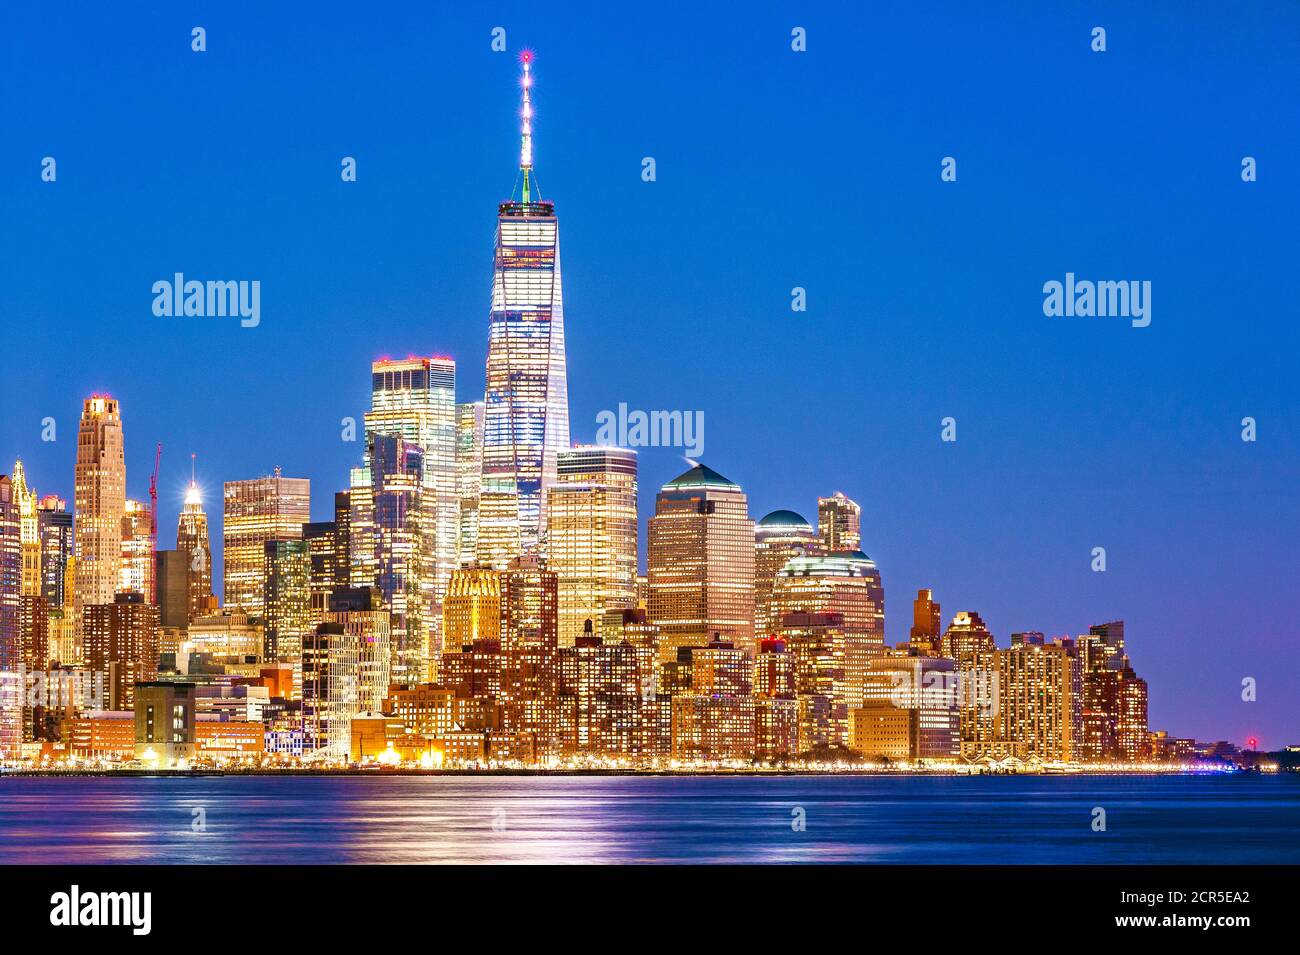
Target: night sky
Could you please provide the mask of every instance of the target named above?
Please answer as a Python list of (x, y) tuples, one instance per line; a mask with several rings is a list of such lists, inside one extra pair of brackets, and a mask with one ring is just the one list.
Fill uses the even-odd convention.
[[(362, 446), (340, 440), (340, 419), (367, 410), (371, 360), (414, 353), (454, 356), (460, 401), (482, 398), (495, 204), (509, 197), (517, 170), (518, 51), (535, 50), (536, 176), (560, 216), (572, 437), (591, 441), (601, 409), (703, 411), (705, 462), (745, 487), (754, 519), (781, 507), (815, 518), (816, 497), (840, 489), (863, 504), (863, 546), (883, 571), (889, 641), (906, 640), (916, 588), (933, 587), (945, 615), (977, 609), (1004, 646), (1014, 630), (1077, 634), (1093, 623), (1124, 618), (1133, 665), (1151, 683), (1151, 727), (1271, 748), (1300, 741), (1296, 717), (1300, 444), (1295, 290), (1300, 10), (1294, 3), (1222, 4), (1011, 4), (757, 5), (716, 13), (700, 5), (504, 4), (480, 11), (422, 4), (325, 5), (293, 12), (236, 2), (75, 9), (11, 4), (0, 14), (0, 277), (4, 288), (0, 470), (20, 456), (37, 491), (71, 497), (80, 401), (97, 389), (122, 400), (130, 496), (146, 499), (155, 443), (162, 441), (160, 547), (170, 547), (194, 451), (219, 551), (220, 482), (271, 472), (311, 478), (315, 519), (327, 519)], [(261, 320), (153, 316), (151, 284), (178, 271), (190, 278), (261, 281)], [(1151, 322), (1043, 315), (1043, 283), (1078, 278), (1152, 282)], [(687, 467), (678, 448), (641, 453), (642, 519), (660, 485)], [(340, 181), (342, 157), (356, 157), (358, 181)], [(1256, 157), (1259, 181), (1242, 182), (1242, 157)], [(940, 181), (942, 157), (957, 159), (957, 182)], [(1107, 29), (1107, 52), (1090, 50), (1092, 27)], [(42, 157), (56, 158), (57, 182), (41, 182)], [(191, 51), (192, 27), (207, 29), (207, 52)], [(1258, 702), (1241, 701), (1243, 678), (1258, 680)], [(506, 28), (508, 52), (491, 51), (493, 27)], [(957, 442), (939, 440), (945, 416), (957, 419)], [(793, 27), (807, 29), (807, 52), (791, 51)], [(44, 417), (56, 419), (58, 440), (39, 440)], [(1241, 440), (1243, 417), (1257, 419), (1258, 440)], [(806, 288), (807, 311), (791, 311), (793, 287)], [(1107, 572), (1090, 570), (1096, 546), (1106, 547)], [(655, 158), (657, 181), (642, 181), (642, 158)]]

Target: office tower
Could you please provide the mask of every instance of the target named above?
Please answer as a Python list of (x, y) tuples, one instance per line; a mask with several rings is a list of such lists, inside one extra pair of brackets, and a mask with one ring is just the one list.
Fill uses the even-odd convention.
[(662, 740), (654, 730), (656, 722), (646, 710), (657, 705), (655, 687), (657, 662), (654, 648), (620, 643), (607, 643), (590, 631), (579, 635), (571, 652), (576, 663), (574, 747), (577, 751), (605, 757), (628, 758), (647, 758), (668, 753), (671, 740)]
[(846, 673), (846, 632), (842, 613), (795, 611), (781, 616), (780, 639), (793, 658), (794, 690), (798, 706), (798, 751), (802, 752), (846, 745), (848, 729), (848, 695)]
[(780, 620), (793, 613), (837, 614), (841, 617), (844, 632), (843, 657), (845, 688), (844, 704), (850, 707), (861, 705), (863, 685), (872, 659), (885, 654), (883, 590), (878, 569), (872, 560), (859, 551), (792, 558), (778, 573), (774, 583), (771, 601), (773, 619)]
[(997, 717), (999, 681), (995, 657), (996, 641), (976, 611), (957, 612), (940, 640), (940, 655), (955, 662), (960, 693), (959, 706), (962, 758), (974, 759), (987, 752), (997, 739), (999, 732)]
[(456, 468), (459, 515), (458, 538), (458, 566), (464, 566), (475, 561), (477, 552), (478, 516), (482, 472), (485, 405), (483, 401), (457, 404)]
[(637, 646), (644, 646), (658, 651), (660, 632), (658, 626), (650, 622), (645, 609), (639, 607), (631, 609), (612, 609), (605, 612), (596, 631), (606, 643), (627, 643)]
[(311, 629), (304, 640), (302, 651), (302, 712), (305, 751), (332, 760), (344, 760), (348, 758), (351, 746), (351, 720), (361, 709), (358, 688), (358, 640), (341, 622), (321, 622)]
[(1048, 643), (1040, 633), (1012, 633), (1010, 648), (995, 651), (998, 677), (998, 729), (996, 745), (990, 755), (999, 758), (1013, 757), (1063, 762), (1077, 758), (1078, 662), (1073, 642)]
[(153, 540), (151, 528), (151, 513), (149, 505), (141, 501), (126, 499), (121, 528), (121, 559), (119, 569), (118, 592), (140, 592), (148, 602), (153, 600)]
[(102, 395), (94, 395), (84, 401), (79, 430), (75, 471), (74, 528), (76, 560), (75, 605), (79, 615), (89, 605), (112, 605), (118, 586), (122, 552), (122, 523), (125, 512), (125, 492), (126, 476), (122, 420), (118, 400)]
[[(438, 605), (434, 577), (436, 528), (430, 524), (436, 512), (425, 504), (430, 490), (424, 482), (423, 470), (425, 458), (422, 450), (397, 434), (371, 433), (368, 453), (370, 481), (368, 518), (352, 526), (352, 545), (354, 552), (366, 545), (374, 570), (373, 579), (358, 581), (354, 573), (354, 586), (377, 586), (391, 615), (393, 681), (407, 685), (426, 681), (441, 649), (441, 641), (433, 642), (438, 630), (434, 616)], [(364, 499), (354, 493), (354, 502)]]
[(46, 599), (51, 609), (61, 609), (71, 604), (72, 592), (70, 586), (71, 563), (73, 554), (73, 514), (66, 510), (66, 501), (54, 495), (49, 495), (39, 500), (37, 513), (39, 538), (41, 593)]
[(837, 490), (832, 496), (818, 499), (818, 530), (826, 551), (855, 551), (861, 548), (860, 518), (861, 506)]
[(20, 599), (19, 629), (20, 635), (20, 660), (28, 671), (45, 670), (49, 664), (49, 608), (44, 597), (38, 595), (23, 594)]
[(185, 630), (190, 622), (190, 567), (188, 554), (178, 550), (158, 550), (155, 557), (156, 601), (159, 613), (159, 624), (161, 628)]
[(755, 633), (760, 638), (772, 636), (779, 622), (772, 617), (770, 611), (772, 591), (777, 573), (793, 558), (821, 552), (820, 541), (812, 527), (800, 515), (788, 510), (778, 510), (770, 513), (759, 522), (755, 531)]
[[(862, 716), (856, 732), (852, 724), (854, 713), (850, 713), (850, 747), (867, 757), (887, 756), (891, 758), (949, 760), (957, 758), (960, 753), (960, 714), (958, 706), (958, 684), (953, 660), (921, 652), (910, 652), (905, 655), (886, 655), (872, 660), (864, 689), (862, 708), (876, 710)], [(892, 714), (881, 710), (906, 712), (906, 751), (901, 754), (881, 744), (898, 725)]]
[(22, 688), (17, 671), (21, 660), (22, 555), (19, 504), (14, 492), (14, 481), (7, 475), (0, 475), (0, 757), (11, 758), (17, 755), (22, 741)]
[(555, 479), (557, 454), (569, 446), (568, 404), (558, 220), (552, 203), (533, 195), (530, 61), (526, 53), (523, 65), (523, 99), (520, 168), (523, 197), (500, 204), (498, 212), (486, 375), (482, 477), (477, 553), (480, 563), (499, 568), (521, 553), (536, 551), (546, 530), (545, 494)]
[(547, 491), (549, 555), (547, 565), (558, 576), (559, 644), (570, 647), (583, 632), (585, 620), (597, 625), (607, 610), (635, 608), (637, 564), (637, 459), (635, 451), (609, 447), (582, 446), (558, 453), (556, 482)]
[(482, 640), (500, 640), (502, 615), (502, 573), (487, 568), (466, 567), (457, 569), (452, 576), (442, 609), (443, 617), (444, 651), (452, 651)]
[(798, 750), (798, 703), (795, 688), (795, 661), (784, 641), (778, 638), (764, 638), (759, 643), (759, 651), (754, 668), (755, 726), (755, 757), (762, 759), (777, 759), (791, 755)]
[[(571, 751), (577, 745), (576, 658), (571, 654), (562, 660), (558, 644), (558, 578), (535, 554), (513, 559), (502, 574), (501, 601), (501, 690), (505, 727), (512, 733), (530, 741), (535, 752), (542, 755)], [(567, 664), (569, 668), (567, 682), (561, 670)]]
[(422, 517), (433, 549), (432, 561), (425, 572), (431, 579), (427, 589), (435, 607), (445, 591), (451, 572), (458, 565), (459, 537), (459, 503), (456, 466), (457, 430), (455, 391), (455, 361), (445, 357), (414, 357), (398, 360), (381, 359), (372, 364), (372, 408), (364, 417), (367, 437), (367, 465), (375, 471), (370, 452), (375, 435), (400, 436), (408, 446), (417, 446), (422, 455), (421, 496)]
[[(184, 554), (189, 577), (187, 586), (189, 597), (188, 618), (192, 620), (206, 612), (206, 599), (212, 595), (212, 559), (207, 516), (203, 508), (201, 492), (192, 475), (178, 521), (176, 550)], [(231, 605), (231, 595), (227, 590), (226, 603)], [(231, 560), (228, 553), (225, 560)]]
[(36, 595), (41, 592), (41, 542), (39, 529), (37, 494), (27, 486), (23, 463), (19, 460), (14, 463), (12, 478), (12, 495), (18, 510), (19, 522), (19, 535), (22, 561), (21, 574), (21, 593), (26, 596)]
[(306, 539), (268, 540), (264, 546), (265, 582), (263, 600), (263, 640), (262, 661), (269, 663), (298, 663), (301, 658), (303, 638), (316, 623), (311, 604), (311, 557)]
[(661, 660), (673, 660), (678, 646), (707, 644), (715, 632), (734, 642), (739, 649), (754, 651), (754, 624), (755, 537), (753, 522), (748, 518), (747, 499), (740, 487), (706, 466), (697, 465), (664, 485), (656, 499), (656, 514), (648, 520), (648, 543), (649, 619), (660, 627)]
[(329, 596), (325, 621), (343, 625), (345, 633), (354, 638), (356, 644), (357, 664), (356, 672), (358, 705), (362, 711), (380, 711), (392, 683), (391, 617), (377, 588), (336, 588)]
[(266, 573), (265, 562), (265, 545), (267, 541), (301, 539), (303, 525), (310, 521), (310, 483), (308, 479), (285, 478), (277, 467), (273, 475), (224, 483), (223, 547), (224, 551), (224, 605), (229, 608), (243, 607), (250, 615), (262, 615)]
[(911, 629), (909, 642), (913, 651), (926, 655), (940, 656), (942, 629), (940, 604), (933, 599), (932, 591), (928, 589), (920, 589), (914, 603), (914, 621)]
[(85, 609), (84, 632), (84, 652), (86, 668), (105, 674), (109, 710), (133, 709), (136, 682), (153, 680), (157, 673), (159, 656), (158, 609), (137, 592), (118, 593), (113, 603), (88, 605)]

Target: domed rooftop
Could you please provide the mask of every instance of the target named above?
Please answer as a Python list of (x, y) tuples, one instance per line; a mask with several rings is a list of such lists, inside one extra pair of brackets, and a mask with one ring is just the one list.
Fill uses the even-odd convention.
[(763, 526), (788, 526), (811, 527), (801, 515), (789, 510), (782, 509), (774, 511), (763, 517), (759, 523)]
[(662, 489), (667, 490), (701, 487), (738, 488), (736, 484), (712, 469), (702, 464), (697, 465), (665, 484)]

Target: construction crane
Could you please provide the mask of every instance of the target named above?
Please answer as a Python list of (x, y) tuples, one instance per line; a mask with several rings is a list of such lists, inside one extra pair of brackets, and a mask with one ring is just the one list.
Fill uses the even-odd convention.
[(156, 563), (157, 541), (157, 481), (163, 445), (160, 441), (156, 447), (155, 463), (149, 486), (150, 504), (150, 527), (151, 549), (149, 573), (150, 589), (150, 603), (157, 605), (157, 567)]

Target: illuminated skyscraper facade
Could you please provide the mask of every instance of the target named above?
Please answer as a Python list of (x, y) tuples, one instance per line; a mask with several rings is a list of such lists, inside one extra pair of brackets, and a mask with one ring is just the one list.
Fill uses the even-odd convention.
[(754, 623), (755, 538), (753, 521), (748, 518), (747, 497), (739, 486), (705, 465), (697, 465), (663, 486), (656, 499), (656, 514), (648, 520), (649, 621), (659, 626), (661, 660), (675, 660), (677, 647), (706, 645), (715, 633), (753, 656), (755, 650)]
[(760, 639), (774, 635), (780, 623), (770, 612), (772, 592), (777, 573), (791, 559), (821, 552), (820, 541), (812, 527), (800, 515), (788, 510), (779, 510), (768, 514), (756, 525), (755, 584), (755, 632)]
[(604, 447), (579, 447), (558, 454), (556, 483), (547, 490), (549, 569), (557, 573), (559, 593), (559, 643), (571, 647), (589, 619), (597, 628), (607, 610), (634, 609), (636, 601), (637, 547), (637, 456), (633, 450)]
[(500, 204), (498, 213), (486, 375), (483, 460), (477, 550), (480, 563), (500, 568), (521, 553), (536, 551), (546, 530), (545, 496), (556, 475), (556, 456), (569, 445), (567, 386), (558, 220), (552, 203), (532, 196), (531, 65), (527, 53), (524, 57), (521, 161), (522, 199)]
[(430, 577), (428, 591), (435, 602), (441, 599), (459, 556), (459, 501), (457, 475), (457, 429), (455, 391), (455, 361), (445, 357), (414, 357), (398, 360), (383, 359), (372, 363), (372, 408), (365, 416), (367, 465), (374, 469), (369, 450), (375, 435), (399, 435), (407, 445), (417, 447), (422, 455), (421, 506), (425, 513), (422, 519), (433, 548), (433, 561), (426, 570)]
[(47, 495), (38, 502), (38, 531), (40, 539), (41, 593), (46, 599), (51, 609), (61, 609), (72, 603), (71, 572), (74, 543), (73, 514), (66, 509), (66, 501), (54, 495)]
[(79, 428), (75, 472), (74, 527), (77, 562), (75, 581), (75, 605), (80, 615), (86, 606), (112, 604), (118, 587), (122, 553), (122, 526), (126, 502), (125, 494), (126, 476), (122, 417), (117, 399), (101, 395), (94, 395), (85, 400)]
[(178, 522), (176, 549), (185, 555), (188, 574), (189, 619), (192, 620), (206, 612), (206, 599), (212, 595), (212, 563), (207, 516), (203, 508), (201, 493), (195, 481), (191, 480), (186, 492), (184, 503)]
[(264, 588), (263, 661), (269, 663), (300, 663), (303, 639), (316, 622), (312, 615), (310, 580), (311, 557), (306, 539), (268, 541), (264, 544), (266, 575)]
[(478, 515), (482, 473), (485, 406), (483, 401), (457, 404), (456, 470), (459, 505), (459, 519), (458, 566), (464, 566), (477, 559)]
[(125, 504), (122, 526), (121, 546), (122, 550), (117, 591), (122, 592), (134, 591), (142, 594), (148, 602), (153, 600), (152, 586), (154, 569), (153, 546), (150, 506), (144, 502), (128, 499)]
[(27, 484), (24, 466), (20, 460), (14, 463), (12, 479), (12, 494), (19, 514), (19, 534), (22, 558), (21, 579), (21, 593), (25, 596), (39, 595), (41, 591), (41, 574), (40, 541), (37, 495)]
[(426, 506), (426, 495), (432, 491), (424, 482), (424, 453), (420, 447), (395, 434), (373, 433), (370, 437), (369, 456), (371, 514), (369, 533), (360, 534), (353, 528), (352, 547), (369, 544), (373, 555), (374, 577), (360, 585), (376, 587), (391, 615), (392, 677), (396, 683), (413, 684), (427, 681), (441, 648), (434, 616), (437, 603), (434, 572), (436, 528), (429, 525), (436, 511)]
[(860, 528), (861, 506), (838, 490), (833, 496), (818, 499), (818, 530), (827, 551), (853, 551), (861, 548), (861, 533)]
[(11, 758), (17, 755), (22, 738), (22, 687), (17, 673), (21, 657), (22, 556), (19, 508), (14, 492), (14, 483), (8, 475), (0, 475), (0, 757)]
[(232, 609), (240, 606), (251, 615), (262, 616), (266, 574), (265, 547), (267, 541), (301, 539), (303, 525), (310, 521), (310, 480), (282, 477), (278, 468), (272, 476), (225, 483), (223, 533), (225, 607)]

